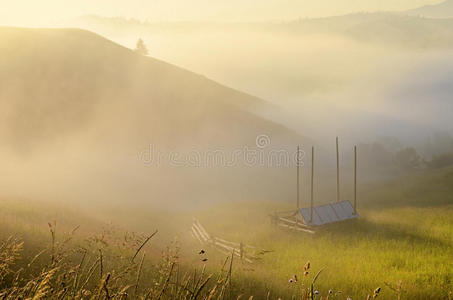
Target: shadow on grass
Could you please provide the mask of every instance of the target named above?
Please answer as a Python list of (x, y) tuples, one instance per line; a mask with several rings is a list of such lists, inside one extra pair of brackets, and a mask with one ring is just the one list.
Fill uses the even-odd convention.
[(334, 224), (327, 225), (320, 228), (317, 234), (322, 237), (326, 235), (333, 234), (340, 236), (343, 238), (360, 239), (378, 239), (390, 241), (403, 241), (419, 245), (424, 245), (429, 244), (431, 248), (433, 246), (450, 249), (452, 247), (451, 243), (432, 236), (426, 235), (413, 229), (413, 227), (401, 224), (394, 224), (375, 222), (361, 218), (363, 219), (352, 220)]

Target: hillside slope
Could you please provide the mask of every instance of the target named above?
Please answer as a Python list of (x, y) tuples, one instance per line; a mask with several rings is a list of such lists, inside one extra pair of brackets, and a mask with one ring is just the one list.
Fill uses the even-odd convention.
[(88, 128), (103, 126), (110, 127), (102, 135), (114, 134), (115, 138), (123, 132), (129, 140), (135, 137), (148, 142), (153, 141), (175, 143), (188, 140), (196, 145), (209, 141), (210, 146), (220, 141), (224, 144), (242, 144), (244, 140), (263, 133), (288, 134), (288, 130), (258, 117), (249, 111), (255, 106), (265, 105), (264, 101), (222, 86), (203, 77), (154, 59), (140, 56), (127, 49), (89, 32), (80, 30), (41, 30), (8, 28), (1, 28), (0, 33), (0, 99), (3, 124), (10, 142), (18, 146), (29, 145), (63, 136)]
[[(67, 194), (67, 181), (75, 185), (73, 198), (82, 190), (90, 194), (99, 193), (102, 197), (107, 191), (115, 196), (119, 195), (118, 190), (122, 189), (127, 197), (143, 189), (142, 197), (149, 198), (151, 190), (156, 198), (159, 189), (159, 198), (174, 192), (200, 191), (199, 184), (216, 194), (222, 193), (223, 188), (231, 190), (250, 188), (236, 176), (250, 177), (253, 168), (243, 171), (227, 168), (207, 169), (199, 168), (147, 168), (140, 154), (152, 146), (167, 156), (193, 151), (201, 156), (208, 151), (223, 151), (224, 156), (231, 159), (231, 151), (247, 146), (256, 148), (256, 137), (263, 134), (269, 136), (274, 147), (292, 147), (302, 141), (301, 137), (282, 126), (266, 120), (253, 113), (254, 109), (267, 105), (264, 101), (218, 84), (203, 77), (155, 59), (142, 56), (88, 31), (73, 29), (36, 29), (0, 28), (0, 136), (2, 140), (1, 152), (4, 165), (5, 188), (17, 185), (16, 190), (30, 192), (34, 182), (39, 190), (46, 187), (52, 195), (57, 188), (62, 193)], [(256, 188), (260, 189), (262, 177), (256, 177)], [(30, 176), (29, 182), (24, 176)], [(176, 182), (178, 189), (173, 189)]]

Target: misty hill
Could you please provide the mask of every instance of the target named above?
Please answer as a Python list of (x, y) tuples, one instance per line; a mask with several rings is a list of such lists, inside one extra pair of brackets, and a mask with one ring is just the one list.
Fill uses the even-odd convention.
[[(0, 114), (1, 160), (5, 179), (0, 184), (4, 192), (37, 198), (43, 192), (45, 197), (103, 200), (118, 200), (158, 202), (175, 199), (181, 203), (203, 199), (236, 198), (240, 195), (254, 198), (258, 192), (269, 195), (269, 191), (277, 192), (274, 182), (287, 179), (278, 172), (270, 171), (267, 176), (257, 168), (225, 168), (223, 163), (205, 168), (207, 151), (220, 151), (226, 159), (233, 160), (232, 151), (247, 148), (257, 149), (256, 140), (258, 135), (268, 135), (271, 140), (271, 147), (292, 149), (303, 138), (286, 128), (256, 115), (253, 111), (268, 105), (265, 101), (223, 86), (204, 77), (152, 58), (142, 56), (91, 32), (75, 29), (36, 29), (0, 28)], [(192, 151), (201, 156), (189, 167), (169, 166), (169, 154), (186, 155)], [(151, 145), (163, 154), (162, 166), (146, 165), (148, 158), (143, 156)], [(191, 163), (188, 158), (177, 156), (178, 163)], [(27, 180), (31, 182), (24, 191), (22, 183)]]
[(80, 132), (100, 135), (99, 139), (109, 139), (143, 146), (152, 142), (174, 145), (186, 144), (195, 145), (233, 145), (254, 144), (256, 135), (267, 134), (276, 138), (295, 135), (283, 127), (256, 116), (250, 111), (267, 103), (259, 99), (220, 85), (203, 77), (155, 59), (141, 56), (128, 49), (87, 31), (71, 29), (32, 29), (0, 28), (0, 97), (3, 134), (11, 145), (19, 147), (36, 147), (40, 143), (47, 143), (55, 139), (66, 138)]
[(409, 10), (406, 13), (413, 15), (417, 15), (425, 17), (436, 18), (452, 18), (453, 16), (453, 1), (451, 0), (447, 0), (443, 2), (438, 4), (430, 5), (423, 6), (415, 9)]

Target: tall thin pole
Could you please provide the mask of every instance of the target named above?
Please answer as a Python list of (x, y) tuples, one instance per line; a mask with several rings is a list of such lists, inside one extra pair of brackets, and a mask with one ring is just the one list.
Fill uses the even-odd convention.
[(297, 150), (297, 209), (301, 208), (300, 207), (300, 182), (299, 177), (300, 177), (299, 173), (300, 165), (300, 148), (298, 145)]
[(354, 214), (357, 214), (357, 146), (354, 146)]
[(314, 178), (314, 148), (312, 145), (312, 157), (311, 174), (311, 192), (310, 215), (310, 223), (312, 223), (313, 219), (313, 196)]
[(336, 138), (336, 169), (337, 175), (336, 173), (337, 181), (337, 192), (336, 199), (338, 203), (340, 200), (340, 183), (339, 160), (339, 140), (337, 136)]

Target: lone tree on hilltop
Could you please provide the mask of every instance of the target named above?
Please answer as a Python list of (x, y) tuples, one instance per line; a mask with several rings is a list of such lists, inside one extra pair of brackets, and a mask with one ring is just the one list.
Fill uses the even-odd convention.
[(141, 55), (143, 55), (145, 56), (149, 54), (148, 49), (146, 45), (142, 39), (140, 38), (139, 38), (136, 44), (136, 47), (135, 52)]

